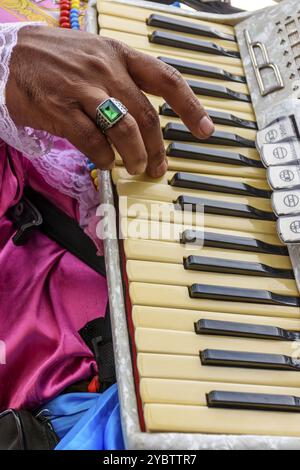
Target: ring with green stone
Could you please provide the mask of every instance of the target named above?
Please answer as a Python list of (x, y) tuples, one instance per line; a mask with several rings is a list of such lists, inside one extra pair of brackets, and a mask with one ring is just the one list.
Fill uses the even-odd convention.
[(99, 129), (104, 133), (108, 129), (112, 127), (126, 115), (128, 111), (126, 107), (118, 100), (116, 98), (110, 97), (104, 101), (97, 107), (96, 114), (96, 124)]

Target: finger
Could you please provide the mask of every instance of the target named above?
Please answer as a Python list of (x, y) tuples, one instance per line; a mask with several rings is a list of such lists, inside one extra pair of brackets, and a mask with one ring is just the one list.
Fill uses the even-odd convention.
[(131, 76), (137, 85), (146, 92), (159, 96), (163, 96), (164, 98), (195, 136), (202, 138), (206, 138), (214, 132), (214, 126), (212, 121), (198, 99), (179, 72), (175, 69), (157, 59), (134, 50), (130, 50), (126, 57), (128, 69)]
[(67, 129), (65, 136), (74, 146), (91, 159), (97, 168), (104, 170), (111, 169), (114, 165), (115, 156), (112, 148), (108, 141), (91, 120), (82, 111), (77, 110), (73, 115), (71, 120), (72, 124), (70, 127), (70, 119), (66, 124), (65, 129)]
[(132, 80), (131, 86), (126, 87), (126, 91), (123, 89), (123, 102), (129, 109), (138, 124), (148, 156), (148, 162), (146, 170), (149, 176), (156, 178), (161, 177), (167, 170), (167, 162), (164, 143), (158, 114), (155, 109), (147, 98), (137, 87)]
[[(133, 175), (142, 173), (145, 171), (147, 164), (147, 153), (145, 147), (138, 125), (133, 116), (129, 112), (127, 114), (106, 131), (105, 134), (116, 148), (121, 157), (128, 172)], [(85, 98), (82, 104), (86, 113), (93, 119), (96, 120), (96, 110), (100, 103), (101, 103), (110, 97), (103, 91), (99, 89), (91, 89)]]

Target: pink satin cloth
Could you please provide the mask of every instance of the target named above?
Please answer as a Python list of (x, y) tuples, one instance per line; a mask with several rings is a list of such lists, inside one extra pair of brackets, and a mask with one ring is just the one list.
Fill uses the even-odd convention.
[(20, 199), (23, 187), (26, 182), (46, 196), (69, 215), (78, 220), (78, 203), (70, 197), (63, 195), (48, 185), (33, 167), (29, 160), (0, 140), (0, 340), (5, 342), (6, 350), (6, 364), (0, 364), (0, 411), (9, 408), (35, 408), (59, 394), (68, 386), (78, 381), (92, 377), (97, 373), (97, 367), (91, 352), (80, 338), (78, 331), (88, 322), (100, 316), (104, 316), (107, 303), (107, 289), (105, 279), (68, 252), (39, 232), (36, 232), (25, 246), (19, 247), (14, 246), (12, 239), (15, 230), (5, 214), (8, 208), (13, 205)]

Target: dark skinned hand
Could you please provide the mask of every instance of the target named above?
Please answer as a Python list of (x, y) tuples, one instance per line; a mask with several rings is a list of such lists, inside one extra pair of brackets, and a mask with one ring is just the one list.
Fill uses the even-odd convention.
[[(45, 26), (26, 26), (20, 30), (17, 44), (14, 48), (10, 64), (10, 74), (6, 90), (7, 107), (15, 124), (42, 130), (67, 139), (94, 162), (99, 169), (109, 169), (113, 167), (115, 158), (112, 143), (120, 155), (128, 172), (132, 174), (141, 174), (146, 170), (151, 177), (160, 177), (167, 171), (167, 163), (159, 119), (157, 113), (144, 93), (162, 96), (180, 117), (184, 123), (197, 138), (207, 138), (214, 130), (214, 126), (198, 99), (177, 70), (154, 58), (132, 49), (120, 42), (111, 39), (77, 31), (49, 28)], [(117, 98), (129, 109), (128, 114), (104, 134), (95, 126), (96, 107), (110, 96)]]

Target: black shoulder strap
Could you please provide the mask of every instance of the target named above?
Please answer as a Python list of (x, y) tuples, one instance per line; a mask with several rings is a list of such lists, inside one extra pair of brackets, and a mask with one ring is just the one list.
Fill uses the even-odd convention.
[(75, 220), (59, 209), (39, 193), (35, 191), (30, 187), (26, 187), (22, 198), (17, 205), (11, 208), (7, 214), (13, 221), (18, 230), (13, 239), (15, 245), (21, 245), (25, 243), (31, 231), (37, 228), (50, 238), (55, 241), (101, 275), (106, 276), (104, 257), (97, 256), (97, 251), (95, 246), (91, 239), (87, 236)]
[[(22, 198), (17, 205), (8, 210), (7, 216), (13, 221), (17, 231), (12, 240), (17, 245), (21, 245), (25, 244), (32, 231), (38, 229), (93, 269), (98, 273), (106, 277), (104, 258), (97, 255), (95, 246), (91, 239), (86, 235), (77, 222), (55, 206), (39, 193), (35, 191), (30, 187), (26, 187)], [(99, 373), (100, 391), (103, 391), (116, 382), (112, 336), (110, 318), (109, 306), (108, 304), (105, 317), (96, 319), (90, 322), (78, 332), (84, 341), (94, 354), (98, 367)]]

